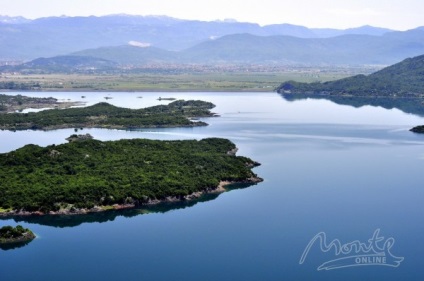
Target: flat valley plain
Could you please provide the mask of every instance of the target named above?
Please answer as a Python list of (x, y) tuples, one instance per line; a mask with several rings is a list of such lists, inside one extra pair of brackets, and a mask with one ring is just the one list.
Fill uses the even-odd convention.
[(369, 74), (381, 68), (381, 66), (363, 67), (296, 67), (283, 70), (273, 71), (268, 68), (262, 70), (257, 68), (241, 70), (229, 71), (227, 69), (204, 72), (200, 71), (184, 71), (176, 68), (175, 72), (155, 71), (151, 69), (145, 71), (116, 73), (70, 74), (38, 74), (4, 73), (0, 74), (0, 83), (11, 82), (28, 85), (39, 85), (32, 90), (47, 91), (79, 91), (83, 92), (98, 91), (135, 91), (139, 92), (152, 91), (173, 91), (177, 92), (198, 91), (224, 92), (228, 91), (241, 92), (271, 92), (284, 81), (294, 80), (300, 82), (322, 82), (340, 79), (358, 74)]

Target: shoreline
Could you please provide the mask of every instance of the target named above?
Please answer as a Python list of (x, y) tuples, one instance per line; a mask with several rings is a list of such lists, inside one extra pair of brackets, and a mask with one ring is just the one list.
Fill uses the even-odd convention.
[(177, 89), (173, 88), (151, 89), (140, 89), (136, 90), (132, 89), (106, 89), (102, 90), (96, 89), (89, 90), (81, 89), (71, 89), (55, 89), (33, 90), (9, 90), (1, 89), (0, 93), (22, 93), (26, 92), (33, 93), (52, 93), (63, 92), (70, 93), (68, 92), (83, 93), (107, 93), (120, 92), (143, 93), (182, 93), (187, 92), (191, 93), (208, 92), (221, 92), (223, 93), (228, 92), (235, 93), (239, 92), (242, 93), (249, 92), (260, 93), (264, 93), (275, 92), (275, 89), (259, 88), (251, 88), (247, 89), (237, 88), (224, 89), (220, 88), (212, 89), (208, 88), (202, 89)]
[(222, 193), (227, 191), (226, 186), (233, 184), (255, 184), (263, 181), (263, 179), (257, 176), (238, 181), (221, 181), (216, 188), (199, 191), (180, 197), (174, 196), (169, 196), (162, 199), (150, 199), (144, 203), (138, 203), (138, 202), (123, 204), (117, 204), (102, 206), (95, 206), (89, 209), (85, 208), (78, 209), (73, 207), (57, 211), (51, 211), (48, 213), (44, 213), (40, 211), (36, 211), (32, 212), (20, 210), (13, 210), (2, 212), (0, 212), (0, 218), (12, 218), (16, 216), (49, 216), (64, 215), (69, 216), (103, 212), (111, 210), (118, 210), (131, 209), (143, 206), (151, 206), (163, 203), (173, 203), (178, 202), (195, 200), (207, 194), (216, 193)]
[[(201, 121), (194, 122), (190, 121), (193, 123), (181, 125), (156, 125), (146, 126), (128, 127), (117, 125), (92, 126), (88, 125), (74, 124), (74, 126), (62, 125), (51, 126), (43, 128), (35, 128), (31, 127), (25, 128), (12, 128), (8, 127), (0, 126), (0, 130), (15, 131), (24, 131), (28, 130), (37, 131), (51, 131), (65, 129), (100, 129), (121, 130), (125, 130), (127, 131), (143, 129), (168, 128), (188, 128), (208, 126), (209, 124), (205, 122)], [(198, 118), (218, 117), (216, 114), (211, 116), (199, 116)]]

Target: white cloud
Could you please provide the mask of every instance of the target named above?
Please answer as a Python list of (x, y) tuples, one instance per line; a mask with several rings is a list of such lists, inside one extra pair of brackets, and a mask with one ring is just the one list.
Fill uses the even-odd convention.
[(131, 46), (139, 47), (142, 48), (146, 48), (151, 46), (151, 44), (149, 43), (134, 41), (130, 41), (127, 43)]

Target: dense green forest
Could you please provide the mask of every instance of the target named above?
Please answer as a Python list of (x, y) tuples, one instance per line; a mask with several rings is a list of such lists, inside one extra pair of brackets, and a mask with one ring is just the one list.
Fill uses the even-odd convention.
[(359, 75), (334, 81), (321, 83), (317, 82), (313, 83), (301, 83), (293, 81), (289, 81), (282, 84), (276, 90), (281, 93), (304, 94), (351, 95), (355, 96), (392, 97), (424, 97), (424, 55), (407, 59), (401, 62), (383, 69), (367, 76), (363, 75)]
[(0, 129), (13, 130), (23, 130), (27, 129), (40, 130), (44, 130), (62, 128), (77, 128), (92, 127), (105, 128), (128, 129), (151, 127), (203, 126), (208, 124), (202, 122), (194, 122), (188, 119), (190, 117), (201, 117), (214, 116), (209, 110), (215, 106), (211, 102), (198, 101), (187, 101), (179, 100), (166, 105), (161, 105), (140, 109), (135, 109), (121, 108), (105, 103), (99, 103), (92, 106), (79, 108), (55, 109), (29, 113), (24, 113), (0, 114)]
[(103, 142), (90, 139), (82, 141), (44, 147), (33, 145), (27, 145), (17, 150), (0, 155), (0, 209), (3, 213), (18, 210), (49, 212), (71, 207), (78, 208), (91, 208), (95, 206), (109, 206), (115, 204), (132, 204), (137, 205), (172, 196), (181, 199), (194, 192), (216, 189), (220, 181), (248, 182), (255, 181), (256, 176), (251, 170), (257, 163), (246, 157), (236, 156), (229, 152), (236, 148), (230, 140), (215, 138), (199, 140), (165, 141), (138, 139)]

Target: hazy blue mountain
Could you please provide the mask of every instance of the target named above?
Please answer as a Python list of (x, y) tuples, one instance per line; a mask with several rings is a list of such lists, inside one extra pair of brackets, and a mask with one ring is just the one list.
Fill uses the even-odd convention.
[(0, 71), (13, 71), (46, 73), (50, 73), (52, 72), (57, 73), (80, 72), (90, 72), (94, 71), (115, 69), (117, 67), (117, 63), (109, 60), (87, 56), (56, 56), (58, 57), (44, 58), (39, 58), (23, 64), (16, 66), (6, 66), (0, 67)]
[(290, 24), (274, 24), (272, 25), (262, 26), (261, 32), (253, 33), (250, 34), (266, 36), (281, 35), (292, 36), (302, 38), (312, 38), (317, 37), (317, 35), (313, 30), (303, 26), (294, 25)]
[(361, 35), (352, 34), (328, 38), (301, 38), (290, 36), (260, 36), (249, 34), (242, 34), (228, 35), (215, 39), (211, 39), (181, 51), (170, 51), (155, 47), (142, 42), (133, 41), (125, 45), (95, 48), (88, 49), (71, 53), (70, 56), (94, 57), (127, 66), (137, 66), (161, 63), (165, 64), (174, 63), (186, 64), (190, 63), (207, 64), (243, 64), (247, 63), (254, 64), (335, 65), (369, 65), (373, 64), (388, 65), (407, 58), (424, 54), (424, 30), (416, 29), (404, 32), (390, 32), (381, 36)]
[(369, 26), (370, 25), (366, 25), (360, 27), (347, 29), (345, 30), (338, 29), (320, 28), (314, 28), (309, 30), (315, 35), (307, 37), (302, 36), (300, 37), (309, 38), (326, 38), (333, 37), (350, 34), (363, 35), (367, 35), (380, 36), (392, 31), (394, 31), (389, 29)]
[[(348, 64), (352, 65), (373, 64), (390, 64), (408, 57), (424, 54), (424, 31), (418, 30), (413, 30), (406, 32), (394, 32), (379, 36), (355, 35), (346, 35), (330, 38), (318, 38), (307, 39), (288, 36), (257, 36), (245, 34), (230, 35), (198, 44), (193, 47), (178, 52), (165, 50), (135, 42), (131, 43), (135, 46), (126, 45), (89, 49), (73, 53), (70, 55), (85, 57), (96, 57), (122, 65), (131, 65), (135, 66), (156, 63), (196, 63), (205, 64), (228, 63), (241, 64), (245, 63), (262, 64), (302, 64), (317, 65), (321, 64), (334, 65)], [(31, 63), (26, 63), (25, 67), (30, 67)]]
[(131, 41), (150, 43), (156, 46), (161, 46), (165, 49), (175, 49), (188, 47), (201, 41), (187, 42), (186, 38), (179, 38), (178, 33), (172, 33), (172, 36), (166, 36), (172, 32), (166, 31), (171, 26), (177, 25), (182, 21), (163, 17), (108, 16), (104, 17), (53, 17), (37, 19), (25, 24), (0, 24), (0, 43), (2, 47), (0, 50), (0, 57), (14, 59), (33, 59), (39, 57), (48, 57), (67, 54), (85, 49), (96, 48), (107, 46), (118, 46), (126, 44)]
[(202, 43), (183, 51), (183, 56), (187, 61), (197, 63), (271, 63), (273, 62), (278, 63), (283, 62), (287, 63), (291, 62), (295, 63), (297, 59), (296, 53), (303, 52), (304, 47), (302, 43), (304, 39), (286, 36), (269, 36), (265, 37), (248, 34), (237, 34), (224, 36), (218, 39)]
[(140, 47), (128, 45), (112, 47), (105, 47), (93, 49), (89, 49), (73, 53), (72, 55), (79, 56), (84, 56), (101, 58), (107, 60), (116, 62), (123, 65), (138, 65), (152, 63), (171, 63), (178, 62), (178, 58), (179, 56), (177, 52), (164, 50), (154, 47)]
[(40, 57), (49, 57), (67, 54), (86, 49), (98, 48), (108, 46), (120, 46), (125, 45), (130, 41), (135, 41), (143, 43), (148, 43), (157, 48), (174, 51), (180, 51), (201, 43), (227, 35), (248, 33), (253, 35), (264, 36), (284, 35), (305, 38), (329, 37), (349, 33), (356, 33), (364, 35), (380, 35), (390, 30), (368, 27), (364, 27), (348, 30), (339, 30), (331, 29), (321, 30), (286, 24), (271, 25), (262, 27), (257, 24), (231, 21), (217, 21), (207, 22), (201, 21), (183, 20), (162, 16), (145, 16), (112, 15), (100, 17), (51, 17), (29, 20), (22, 18), (0, 17), (0, 59), (19, 59), (28, 60)]
[(182, 52), (183, 57), (188, 61), (193, 62), (273, 63), (314, 64), (391, 64), (406, 58), (424, 54), (424, 30), (412, 30), (407, 32), (391, 32), (381, 36), (359, 35), (346, 35), (328, 38), (300, 38), (288, 36), (270, 36), (266, 37), (247, 34), (230, 35), (199, 44)]
[(392, 31), (394, 31), (386, 28), (373, 27), (373, 26), (366, 25), (360, 27), (347, 29), (343, 31), (343, 34), (356, 34), (369, 35), (380, 36)]

